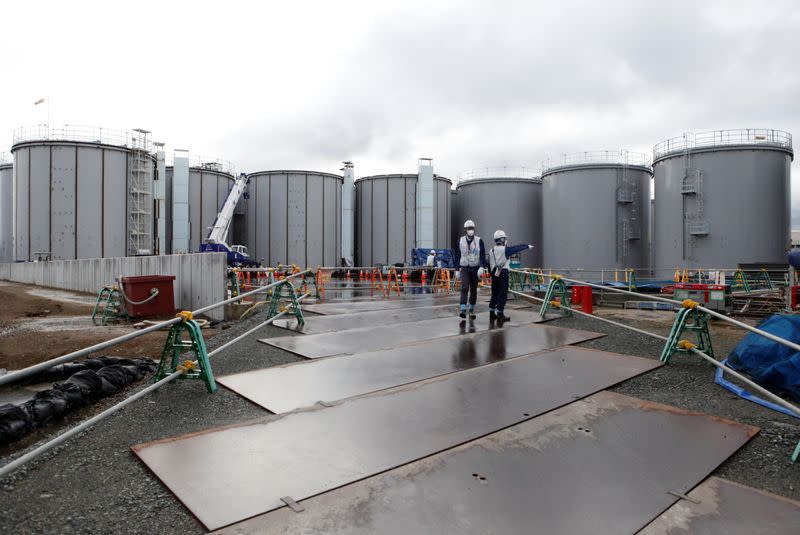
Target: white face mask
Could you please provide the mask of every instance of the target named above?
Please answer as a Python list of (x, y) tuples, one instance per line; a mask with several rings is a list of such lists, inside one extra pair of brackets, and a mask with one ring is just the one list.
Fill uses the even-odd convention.
[(472, 229), (470, 229), (466, 231), (467, 236), (471, 237), (474, 236), (474, 230)]

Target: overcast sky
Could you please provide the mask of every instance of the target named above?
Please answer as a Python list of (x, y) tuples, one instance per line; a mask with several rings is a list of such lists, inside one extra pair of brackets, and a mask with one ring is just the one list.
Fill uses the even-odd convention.
[[(48, 104), (51, 125), (80, 124), (122, 129), (143, 127), (153, 131), (156, 139), (194, 154), (228, 159), (242, 172), (287, 167), (337, 172), (343, 159), (355, 161), (357, 175), (415, 171), (418, 157), (433, 157), (435, 172), (451, 177), (473, 168), (498, 165), (524, 165), (539, 168), (541, 160), (568, 152), (625, 148), (650, 154), (655, 142), (693, 130), (762, 127), (786, 130), (800, 137), (800, 1), (701, 2), (661, 1), (377, 2), (106, 2), (17, 2), (4, 5), (1, 31), (0, 150), (9, 150), (15, 127), (47, 122)], [(800, 173), (794, 164), (793, 223), (800, 229)], [(33, 102), (42, 96), (48, 102), (34, 107)]]

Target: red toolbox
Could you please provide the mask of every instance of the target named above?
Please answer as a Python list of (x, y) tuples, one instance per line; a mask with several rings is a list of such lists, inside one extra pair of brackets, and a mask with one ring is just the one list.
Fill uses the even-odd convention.
[(125, 298), (124, 306), (128, 315), (133, 318), (161, 316), (172, 316), (175, 312), (173, 283), (176, 277), (171, 275), (165, 276), (134, 276), (122, 277), (120, 281)]

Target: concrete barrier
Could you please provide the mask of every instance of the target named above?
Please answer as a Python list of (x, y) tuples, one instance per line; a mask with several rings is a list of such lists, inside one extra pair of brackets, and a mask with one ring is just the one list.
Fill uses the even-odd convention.
[[(113, 285), (118, 276), (157, 275), (175, 275), (175, 304), (179, 309), (192, 310), (224, 300), (226, 296), (227, 259), (225, 253), (199, 253), (195, 254), (84, 259), (78, 260), (59, 260), (44, 262), (0, 263), (0, 279), (46, 287), (96, 294), (102, 286)], [(224, 310), (220, 308), (209, 312), (208, 316), (213, 319), (223, 319)]]

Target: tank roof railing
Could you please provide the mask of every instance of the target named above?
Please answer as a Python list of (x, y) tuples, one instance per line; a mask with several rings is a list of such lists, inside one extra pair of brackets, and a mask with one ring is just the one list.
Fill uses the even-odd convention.
[(142, 149), (152, 153), (152, 142), (146, 133), (133, 132), (81, 125), (70, 125), (66, 124), (60, 127), (52, 127), (46, 124), (18, 127), (13, 134), (13, 144), (36, 141), (71, 141), (103, 144), (123, 147), (131, 149)]
[(770, 129), (747, 128), (743, 129), (718, 130), (695, 132), (687, 132), (680, 136), (665, 140), (655, 145), (653, 149), (653, 159), (655, 160), (668, 154), (685, 151), (697, 148), (707, 148), (721, 146), (756, 145), (778, 147), (792, 151), (792, 136), (788, 132)]
[(562, 154), (558, 159), (548, 158), (542, 163), (542, 172), (557, 168), (574, 166), (598, 164), (630, 165), (646, 167), (650, 167), (650, 159), (647, 154), (623, 150), (614, 151), (610, 150), (603, 150), (601, 151), (587, 151), (574, 153)]
[(493, 166), (474, 169), (458, 174), (458, 182), (466, 181), (475, 179), (492, 178), (538, 178), (541, 174), (540, 170), (522, 166)]
[[(203, 156), (192, 155), (190, 151), (189, 162), (189, 167), (192, 169), (198, 169), (207, 170), (235, 175), (236, 169), (232, 162), (220, 158)], [(168, 167), (174, 166), (174, 155), (168, 154), (165, 159)]]
[(4, 164), (13, 163), (13, 159), (12, 155), (8, 152), (0, 152), (0, 164)]

